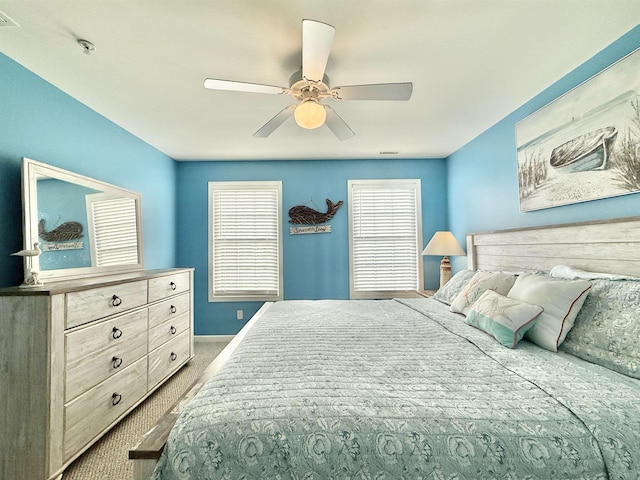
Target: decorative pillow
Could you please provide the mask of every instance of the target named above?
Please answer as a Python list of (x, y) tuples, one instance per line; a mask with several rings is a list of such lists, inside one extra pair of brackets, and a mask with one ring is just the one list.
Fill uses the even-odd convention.
[(575, 318), (583, 304), (592, 284), (585, 280), (568, 280), (538, 275), (524, 275), (518, 277), (509, 293), (508, 297), (529, 303), (542, 306), (544, 310), (534, 327), (527, 331), (526, 336), (531, 341), (548, 350), (557, 352), (559, 346), (565, 339), (567, 334), (574, 324)]
[(516, 279), (516, 276), (502, 273), (478, 271), (471, 279), (458, 295), (454, 299), (450, 307), (451, 312), (467, 314), (474, 303), (486, 290), (493, 290), (502, 295), (506, 295), (512, 287)]
[(635, 378), (640, 378), (640, 281), (618, 281), (602, 279), (596, 279), (590, 292), (576, 319), (574, 327), (569, 333), (561, 349), (580, 358)]
[(477, 327), (490, 334), (503, 345), (510, 348), (514, 348), (528, 330), (533, 327), (543, 310), (540, 306), (530, 304), (506, 297), (491, 290), (486, 290), (470, 309), (465, 320), (467, 324)]
[(621, 280), (640, 280), (640, 278), (631, 276), (597, 272), (592, 272), (583, 270), (565, 265), (555, 265), (550, 272), (550, 276), (555, 277), (569, 279), (584, 279), (589, 280), (598, 279)]
[(440, 288), (432, 298), (441, 302), (449, 306), (453, 300), (466, 285), (471, 278), (475, 275), (476, 271), (472, 270), (461, 270), (454, 275), (442, 288)]

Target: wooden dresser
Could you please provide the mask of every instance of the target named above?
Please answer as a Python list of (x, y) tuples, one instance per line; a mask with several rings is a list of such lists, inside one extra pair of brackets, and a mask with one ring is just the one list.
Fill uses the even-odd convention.
[(48, 480), (59, 477), (68, 465), (188, 361), (193, 355), (193, 269), (168, 269), (146, 271), (53, 283), (42, 287), (0, 289), (0, 468), (0, 479)]

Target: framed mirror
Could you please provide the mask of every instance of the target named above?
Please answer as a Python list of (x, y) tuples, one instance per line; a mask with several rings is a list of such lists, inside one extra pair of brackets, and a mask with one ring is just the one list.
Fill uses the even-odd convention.
[(38, 255), (24, 257), (25, 284), (43, 283), (105, 274), (120, 273), (143, 269), (143, 252), (141, 218), (141, 194), (27, 158), (22, 159), (23, 218), (25, 250), (41, 250)]

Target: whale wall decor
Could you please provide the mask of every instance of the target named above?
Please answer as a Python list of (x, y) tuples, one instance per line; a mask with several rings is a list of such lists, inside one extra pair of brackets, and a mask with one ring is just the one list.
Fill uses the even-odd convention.
[(289, 216), (290, 218), (289, 223), (311, 225), (324, 223), (328, 221), (332, 218), (343, 203), (343, 201), (339, 201), (335, 204), (328, 199), (326, 199), (327, 209), (324, 213), (303, 205), (295, 206), (289, 209)]
[(38, 225), (38, 232), (41, 239), (48, 241), (57, 242), (73, 240), (81, 238), (83, 235), (83, 227), (81, 223), (74, 221), (69, 221), (64, 223), (52, 230), (48, 231), (46, 229), (45, 219), (40, 219)]

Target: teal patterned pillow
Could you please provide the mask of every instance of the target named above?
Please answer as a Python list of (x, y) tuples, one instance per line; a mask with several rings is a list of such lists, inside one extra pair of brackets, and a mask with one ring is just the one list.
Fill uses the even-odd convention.
[(506, 297), (492, 290), (486, 290), (471, 307), (465, 320), (467, 324), (477, 327), (491, 335), (503, 345), (510, 348), (515, 348), (524, 335), (533, 325), (543, 311), (542, 307)]
[(471, 279), (475, 275), (476, 271), (470, 270), (461, 270), (454, 275), (442, 288), (440, 288), (432, 298), (441, 302), (449, 306), (455, 298)]
[(640, 281), (594, 279), (592, 288), (576, 318), (575, 324), (560, 349), (588, 361), (635, 378), (640, 378)]

